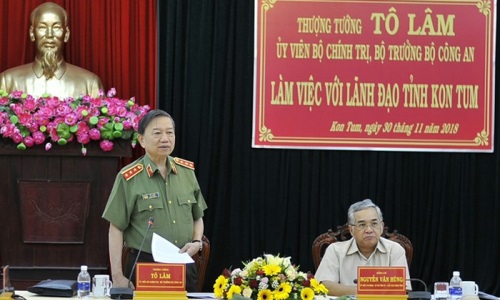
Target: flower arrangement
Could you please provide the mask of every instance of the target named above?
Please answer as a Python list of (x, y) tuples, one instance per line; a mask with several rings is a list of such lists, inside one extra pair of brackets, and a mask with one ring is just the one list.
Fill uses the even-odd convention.
[(245, 264), (243, 269), (238, 268), (233, 270), (224, 269), (223, 274), (217, 278), (213, 287), (215, 296), (220, 299), (231, 299), (236, 295), (240, 295), (244, 297), (256, 300), (274, 300), (295, 299), (310, 300), (317, 296), (326, 296), (328, 292), (327, 288), (322, 284), (317, 281), (311, 273), (300, 272), (297, 266), (292, 265), (290, 257), (283, 257), (265, 254), (261, 257), (256, 258)]
[(17, 149), (22, 150), (45, 143), (45, 150), (49, 151), (52, 147), (52, 143), (63, 145), (74, 141), (82, 144), (82, 154), (86, 156), (87, 152), (85, 145), (93, 141), (99, 141), (100, 148), (104, 151), (111, 151), (113, 147), (113, 141), (117, 139), (131, 140), (131, 145), (135, 147), (137, 140), (137, 129), (139, 121), (149, 110), (149, 106), (140, 106), (135, 103), (135, 99), (123, 100), (115, 97), (117, 91), (112, 87), (105, 96), (102, 89), (98, 98), (93, 98), (88, 95), (76, 98), (69, 97), (62, 99), (48, 95), (37, 98), (17, 90), (8, 95), (4, 90), (0, 90), (0, 137), (10, 139), (17, 144)]

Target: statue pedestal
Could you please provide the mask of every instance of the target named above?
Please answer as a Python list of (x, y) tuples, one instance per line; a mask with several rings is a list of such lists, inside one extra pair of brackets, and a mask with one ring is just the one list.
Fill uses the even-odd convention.
[(0, 218), (2, 222), (2, 229), (0, 233), (0, 265), (9, 265), (11, 284), (17, 290), (24, 290), (42, 280), (49, 279), (76, 279), (81, 265), (87, 264), (91, 274), (106, 273), (109, 269), (108, 246), (108, 233), (109, 223), (101, 217), (116, 176), (121, 167), (120, 158), (133, 156), (130, 141), (118, 140), (111, 152), (101, 151), (97, 142), (87, 145), (87, 156), (82, 156), (80, 143), (70, 143), (64, 146), (54, 145), (51, 150), (45, 151), (44, 146), (38, 146), (24, 150), (17, 150), (16, 145), (8, 140), (0, 139)]

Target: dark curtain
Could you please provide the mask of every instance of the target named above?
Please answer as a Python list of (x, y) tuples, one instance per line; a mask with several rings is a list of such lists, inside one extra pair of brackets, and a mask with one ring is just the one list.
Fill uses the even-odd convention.
[[(410, 270), (411, 276), (422, 279), (431, 287), (435, 281), (449, 281), (454, 270), (459, 270), (463, 280), (475, 280), (483, 292), (500, 294), (500, 180), (500, 157), (499, 153), (444, 153), (361, 151), (341, 151), (253, 149), (251, 145), (252, 134), (254, 46), (254, 1), (246, 0), (172, 0), (158, 2), (159, 26), (159, 107), (171, 113), (176, 122), (177, 144), (174, 155), (194, 161), (197, 167), (196, 172), (209, 207), (205, 217), (205, 233), (211, 241), (212, 249), (204, 290), (210, 291), (215, 280), (224, 267), (240, 267), (242, 262), (265, 253), (288, 255), (304, 271), (313, 271), (311, 245), (316, 236), (347, 221), (346, 213), (350, 204), (369, 197), (383, 209), (385, 224), (409, 237), (414, 245), (414, 258)], [(296, 119), (305, 126), (314, 119)], [(498, 134), (495, 132), (495, 149), (498, 149)]]

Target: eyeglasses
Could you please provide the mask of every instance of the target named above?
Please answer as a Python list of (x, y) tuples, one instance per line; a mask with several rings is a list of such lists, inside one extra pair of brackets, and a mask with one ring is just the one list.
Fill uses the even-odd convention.
[(380, 229), (381, 223), (382, 222), (374, 221), (370, 223), (364, 223), (352, 224), (350, 225), (361, 231), (363, 231), (370, 227), (373, 229)]

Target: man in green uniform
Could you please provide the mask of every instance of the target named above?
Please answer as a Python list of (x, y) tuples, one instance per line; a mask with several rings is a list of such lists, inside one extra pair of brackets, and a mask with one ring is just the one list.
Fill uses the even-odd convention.
[[(131, 164), (123, 168), (117, 176), (112, 190), (102, 217), (110, 222), (109, 235), (109, 250), (113, 287), (127, 287), (129, 280), (125, 277), (129, 275), (139, 248), (146, 233), (149, 219), (154, 217), (154, 222), (147, 234), (138, 262), (153, 262), (151, 251), (152, 232), (156, 233), (179, 247), (181, 252), (186, 252), (191, 256), (201, 250), (202, 245), (201, 241), (204, 231), (203, 214), (207, 207), (194, 172), (194, 163), (170, 156), (175, 146), (175, 122), (169, 114), (161, 110), (151, 110), (141, 120), (138, 127), (138, 139), (146, 154)], [(196, 291), (197, 273), (195, 264), (186, 264), (186, 291), (191, 292)], [(131, 250), (131, 255), (127, 256), (126, 269), (122, 270), (122, 251), (124, 243)], [(132, 276), (132, 282), (136, 276)]]

